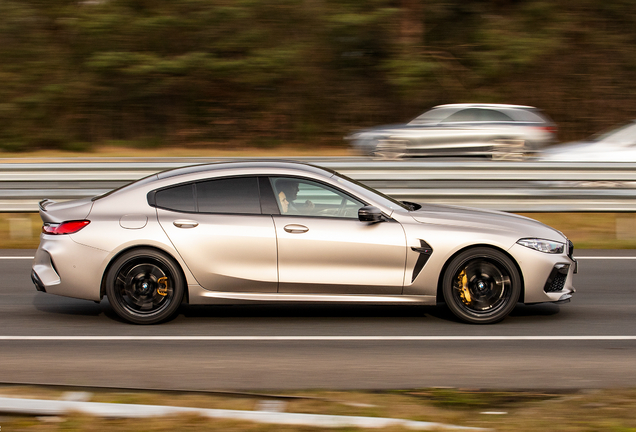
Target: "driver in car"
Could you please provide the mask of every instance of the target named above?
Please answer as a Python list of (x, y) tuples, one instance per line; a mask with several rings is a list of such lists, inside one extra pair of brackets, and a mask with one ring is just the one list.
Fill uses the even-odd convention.
[[(276, 184), (277, 190), (279, 191), (278, 195), (281, 202), (281, 209), (283, 214), (309, 215), (314, 210), (315, 206), (310, 200), (307, 200), (303, 203), (295, 203), (299, 189), (299, 182), (285, 179), (283, 180), (279, 180)], [(283, 195), (288, 206), (284, 205), (281, 195)]]

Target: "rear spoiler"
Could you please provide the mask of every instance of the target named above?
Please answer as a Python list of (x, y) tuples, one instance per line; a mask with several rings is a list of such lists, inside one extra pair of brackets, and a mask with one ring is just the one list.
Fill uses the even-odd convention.
[(46, 207), (50, 205), (55, 203), (56, 202), (48, 199), (44, 199), (38, 203), (40, 211), (46, 211)]

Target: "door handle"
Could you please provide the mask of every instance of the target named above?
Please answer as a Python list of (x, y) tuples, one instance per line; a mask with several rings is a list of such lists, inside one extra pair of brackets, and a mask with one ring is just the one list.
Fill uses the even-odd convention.
[(284, 230), (289, 233), (304, 233), (309, 231), (309, 228), (305, 226), (296, 224), (289, 224), (284, 227)]
[(198, 226), (198, 222), (190, 220), (177, 220), (173, 222), (173, 225), (179, 228), (193, 228), (197, 226)]

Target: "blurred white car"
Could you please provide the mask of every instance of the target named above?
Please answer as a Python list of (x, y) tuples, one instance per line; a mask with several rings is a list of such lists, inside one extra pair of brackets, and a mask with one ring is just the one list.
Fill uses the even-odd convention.
[(629, 123), (595, 135), (586, 140), (582, 141), (566, 143), (554, 146), (542, 152), (540, 159), (549, 161), (594, 162), (636, 162), (636, 120)]
[(536, 152), (555, 141), (557, 126), (538, 109), (529, 106), (494, 104), (448, 104), (434, 107), (406, 124), (381, 126), (356, 132), (346, 137), (357, 151), (363, 154), (390, 159), (410, 156), (414, 157), (485, 156), (495, 159), (518, 159), (530, 155), (534, 156)]

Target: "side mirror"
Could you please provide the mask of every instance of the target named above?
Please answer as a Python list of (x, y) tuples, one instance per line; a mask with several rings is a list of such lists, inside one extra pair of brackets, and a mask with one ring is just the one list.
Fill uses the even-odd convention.
[(359, 220), (363, 222), (376, 223), (381, 222), (385, 220), (380, 209), (376, 207), (372, 206), (366, 206), (358, 209), (358, 216)]

